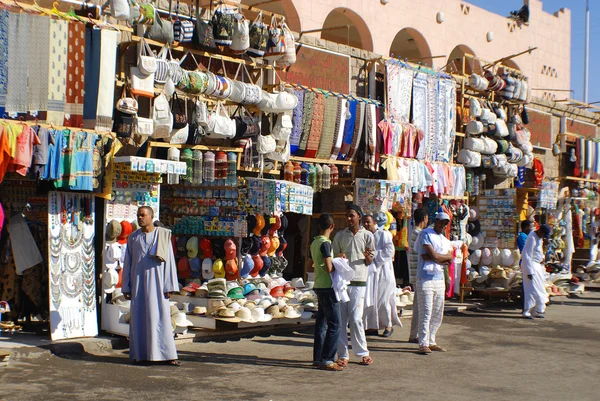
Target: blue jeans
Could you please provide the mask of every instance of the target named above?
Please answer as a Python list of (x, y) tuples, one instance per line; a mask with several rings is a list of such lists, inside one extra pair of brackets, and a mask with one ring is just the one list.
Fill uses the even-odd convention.
[(339, 303), (332, 288), (323, 288), (321, 289), (314, 289), (318, 299), (318, 311), (316, 317), (313, 356), (313, 362), (322, 365), (327, 365), (334, 362), (337, 349), (338, 336), (341, 328), (340, 325), (341, 316)]

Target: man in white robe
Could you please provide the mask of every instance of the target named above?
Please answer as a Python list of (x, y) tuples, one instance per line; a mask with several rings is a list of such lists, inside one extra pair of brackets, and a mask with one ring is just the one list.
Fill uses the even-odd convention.
[(524, 295), (524, 310), (523, 315), (525, 318), (532, 319), (531, 310), (535, 308), (536, 318), (544, 318), (545, 306), (549, 300), (545, 285), (545, 277), (546, 273), (542, 264), (545, 258), (543, 248), (544, 245), (548, 243), (550, 234), (550, 228), (546, 225), (542, 225), (539, 230), (529, 234), (523, 249), (521, 266)]
[(386, 213), (379, 212), (374, 216), (365, 216), (363, 222), (364, 228), (373, 233), (375, 242), (375, 249), (373, 261), (369, 267), (369, 275), (367, 279), (367, 298), (365, 302), (364, 324), (368, 334), (378, 334), (379, 329), (384, 329), (382, 336), (387, 338), (393, 334), (393, 326), (402, 327), (397, 311), (396, 300), (396, 283), (392, 261), (395, 251), (392, 234), (388, 230), (384, 230), (384, 225), (388, 223)]
[[(137, 215), (140, 228), (131, 234), (128, 240), (123, 270), (122, 289), (125, 299), (131, 299), (131, 317), (129, 325), (130, 358), (134, 363), (147, 362), (165, 362), (173, 366), (179, 366), (171, 319), (169, 299), (174, 291), (178, 291), (177, 271), (172, 247), (168, 239), (171, 232), (163, 228), (154, 227), (153, 223), (154, 217), (152, 208), (143, 206), (138, 209)], [(166, 243), (157, 245), (166, 251), (166, 261), (150, 254), (153, 247), (159, 239)], [(166, 230), (166, 233), (160, 233), (159, 230)]]

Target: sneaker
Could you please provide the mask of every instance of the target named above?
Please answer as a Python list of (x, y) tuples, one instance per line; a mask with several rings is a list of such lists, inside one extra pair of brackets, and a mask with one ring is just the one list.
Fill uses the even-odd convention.
[(533, 317), (530, 312), (523, 312), (523, 317), (527, 319), (533, 319)]
[(544, 319), (545, 317), (545, 315), (541, 313), (539, 313), (534, 317), (537, 318)]
[(421, 346), (419, 349), (419, 353), (425, 355), (433, 353), (429, 346)]
[(386, 337), (385, 338), (389, 337), (393, 334), (394, 330), (393, 326), (391, 330), (385, 329), (382, 335), (382, 337)]
[(443, 352), (447, 352), (447, 350), (446, 349), (441, 347), (437, 345), (430, 345), (430, 347), (429, 347), (431, 351)]

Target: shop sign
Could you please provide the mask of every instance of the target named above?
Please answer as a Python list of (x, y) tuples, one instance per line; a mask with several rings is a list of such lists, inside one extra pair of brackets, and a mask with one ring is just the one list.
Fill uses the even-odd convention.
[(552, 126), (552, 114), (527, 108), (527, 112), (529, 116), (529, 123), (525, 126), (531, 133), (531, 142), (533, 146), (544, 148), (551, 148)]
[(297, 61), (286, 71), (280, 74), (282, 79), (291, 84), (301, 84), (313, 88), (318, 88), (347, 94), (350, 93), (350, 56), (345, 55), (309, 46), (303, 44), (297, 46)]

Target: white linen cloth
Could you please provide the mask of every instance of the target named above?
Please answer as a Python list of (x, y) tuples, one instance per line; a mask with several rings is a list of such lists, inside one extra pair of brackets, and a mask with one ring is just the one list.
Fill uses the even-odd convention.
[(332, 281), (332, 287), (334, 290), (338, 302), (346, 303), (350, 301), (348, 293), (348, 284), (354, 277), (355, 273), (348, 263), (347, 259), (341, 258), (333, 258), (332, 261), (334, 267), (334, 271), (330, 273)]

